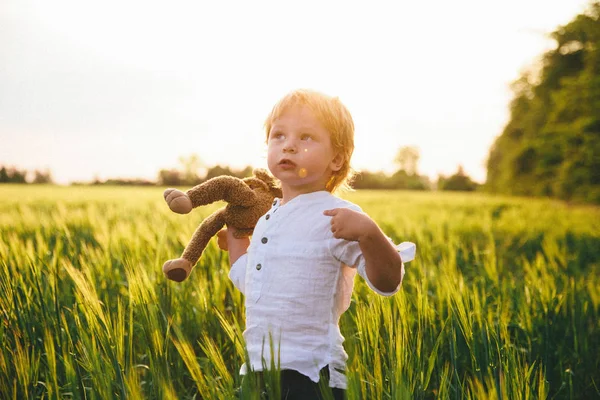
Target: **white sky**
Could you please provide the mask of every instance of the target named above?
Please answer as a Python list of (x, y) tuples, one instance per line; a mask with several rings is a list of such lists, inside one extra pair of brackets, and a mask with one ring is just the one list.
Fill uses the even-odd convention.
[(266, 166), (262, 122), (274, 103), (292, 88), (307, 87), (340, 97), (352, 112), (356, 126), (354, 165), (358, 169), (394, 171), (393, 157), (401, 145), (417, 145), (421, 151), (419, 171), (433, 178), (454, 173), (460, 163), (476, 181), (485, 181), (485, 163), (489, 148), (508, 120), (509, 84), (544, 51), (553, 46), (546, 34), (585, 10), (587, 0), (359, 1), (173, 1), (169, 2), (129, 1), (4, 0), (0, 5), (0, 163), (25, 169), (50, 168), (58, 183), (114, 177), (137, 177), (155, 179), (160, 168), (178, 167), (178, 157), (196, 153), (207, 165)]

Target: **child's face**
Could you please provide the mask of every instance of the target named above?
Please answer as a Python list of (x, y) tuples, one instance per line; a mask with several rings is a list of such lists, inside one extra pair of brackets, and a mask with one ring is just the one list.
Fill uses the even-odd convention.
[(302, 106), (294, 106), (289, 109), (273, 122), (268, 139), (268, 154), (267, 158), (269, 170), (280, 181), (285, 194), (286, 190), (293, 190), (299, 193), (306, 193), (320, 190), (324, 190), (333, 172), (341, 168), (343, 160), (341, 156), (334, 151), (331, 142), (330, 134), (315, 117), (308, 107)]

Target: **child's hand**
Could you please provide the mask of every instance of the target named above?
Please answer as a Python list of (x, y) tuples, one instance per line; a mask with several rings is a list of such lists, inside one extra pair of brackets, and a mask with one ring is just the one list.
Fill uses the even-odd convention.
[(335, 209), (327, 210), (323, 212), (324, 215), (331, 216), (331, 230), (336, 238), (352, 241), (360, 241), (360, 239), (369, 235), (378, 230), (376, 223), (367, 215), (347, 208), (337, 208)]
[(217, 242), (220, 249), (225, 251), (229, 251), (229, 257), (232, 265), (242, 254), (245, 254), (249, 245), (250, 241), (249, 237), (245, 237), (238, 239), (234, 235), (237, 231), (235, 228), (229, 227), (222, 230), (217, 233)]
[(219, 248), (224, 251), (229, 251), (229, 244), (233, 242), (234, 246), (236, 242), (241, 240), (243, 243), (244, 239), (239, 239), (234, 236), (237, 230), (234, 228), (230, 227), (220, 230), (217, 234), (217, 243)]

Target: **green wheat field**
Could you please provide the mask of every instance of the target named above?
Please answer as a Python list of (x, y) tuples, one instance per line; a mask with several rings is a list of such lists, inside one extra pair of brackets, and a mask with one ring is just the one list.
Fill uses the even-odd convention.
[[(417, 258), (407, 265), (402, 291), (389, 299), (375, 294), (358, 277), (351, 306), (340, 322), (348, 358), (349, 399), (600, 399), (600, 209), (540, 199), (499, 197), (477, 194), (361, 191), (342, 195), (361, 206), (395, 242), (410, 241), (417, 243)], [(165, 280), (160, 269), (165, 260), (178, 257), (202, 219), (223, 204), (200, 208), (185, 216), (172, 213), (162, 199), (162, 188), (18, 186), (4, 185), (0, 187), (0, 399), (209, 399), (262, 398), (250, 379), (242, 380), (237, 372), (245, 358), (242, 334), (244, 327), (244, 299), (228, 279), (228, 257), (212, 241), (188, 281), (179, 284)], [(266, 392), (277, 393), (277, 379), (266, 378)]]

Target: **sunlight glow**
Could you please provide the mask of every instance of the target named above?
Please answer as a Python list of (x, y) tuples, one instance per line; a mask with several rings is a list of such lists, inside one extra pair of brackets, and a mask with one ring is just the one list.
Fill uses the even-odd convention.
[(0, 14), (0, 51), (3, 55), (0, 85), (0, 163), (27, 169), (50, 168), (56, 182), (62, 183), (120, 177), (155, 179), (160, 168), (179, 168), (178, 158), (196, 153), (206, 166), (221, 165), (266, 167), (263, 122), (274, 103), (291, 89), (307, 87), (340, 97), (354, 116), (356, 135), (353, 168), (393, 172), (395, 154), (400, 146), (413, 145), (421, 149), (419, 172), (435, 179), (438, 173), (452, 174), (459, 164), (478, 182), (485, 180), (485, 162), (488, 150), (508, 119), (509, 84), (552, 43), (546, 35), (584, 10), (587, 1), (510, 0), (493, 3), (472, 0), (421, 2), (374, 2), (308, 1), (300, 4), (261, 0), (250, 2), (117, 2), (8, 0)]

